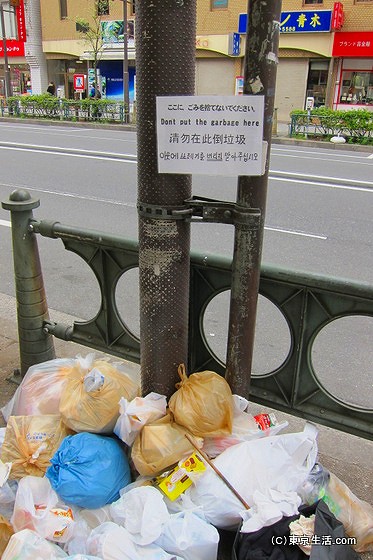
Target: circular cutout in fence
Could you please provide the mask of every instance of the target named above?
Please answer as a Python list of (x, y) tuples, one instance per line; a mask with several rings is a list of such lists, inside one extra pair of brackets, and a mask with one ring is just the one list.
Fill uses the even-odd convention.
[[(63, 310), (63, 312), (78, 320), (91, 320), (96, 316), (100, 308), (101, 300), (101, 294), (99, 285), (96, 276), (85, 260), (76, 254), (70, 251), (66, 251), (62, 245), (55, 244), (54, 251), (43, 254), (43, 275), (46, 292), (48, 296), (48, 305), (50, 309), (57, 310)], [(44, 239), (39, 241), (39, 246), (42, 247)]]
[(311, 351), (311, 359), (314, 372), (318, 381), (327, 392), (338, 401), (348, 405), (373, 411), (373, 394), (372, 375), (373, 353), (373, 316), (354, 315), (335, 319), (320, 330), (314, 341)]
[(138, 267), (134, 267), (123, 273), (117, 283), (115, 294), (116, 305), (121, 319), (133, 336), (139, 339), (140, 337), (140, 325), (139, 302), (139, 271)]
[[(291, 345), (291, 333), (285, 318), (280, 309), (264, 296), (259, 295), (258, 301), (252, 371), (254, 376), (264, 376), (278, 369), (285, 361), (290, 351)], [(230, 294), (230, 289), (220, 293), (211, 300), (207, 306), (203, 318), (203, 331), (210, 350), (221, 363), (225, 363), (228, 334)]]

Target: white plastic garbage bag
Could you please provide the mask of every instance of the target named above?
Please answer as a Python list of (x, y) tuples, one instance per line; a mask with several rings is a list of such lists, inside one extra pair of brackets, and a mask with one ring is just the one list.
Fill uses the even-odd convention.
[(112, 522), (108, 522), (101, 525), (92, 531), (87, 543), (88, 553), (97, 556), (103, 560), (184, 560), (174, 555), (170, 555), (156, 545), (152, 544), (145, 546), (141, 546), (137, 545), (132, 541), (130, 533), (124, 528)]
[(164, 502), (162, 494), (156, 488), (149, 486), (144, 486), (133, 489), (121, 496), (119, 500), (111, 504), (110, 509), (110, 514), (114, 522), (123, 527), (130, 533), (132, 541), (140, 545), (146, 545), (154, 542), (161, 535), (163, 526), (170, 521), (170, 515)]
[(9, 520), (13, 512), (14, 508), (15, 499), (18, 485), (18, 481), (8, 481), (4, 485), (0, 487), (0, 515), (2, 515)]
[(67, 554), (56, 544), (49, 541), (40, 536), (36, 532), (29, 529), (25, 529), (14, 534), (11, 538), (2, 556), (2, 560), (13, 560), (17, 559), (28, 560), (34, 560), (38, 559), (47, 560), (57, 560), (61, 558), (66, 558)]
[(101, 560), (99, 557), (95, 556), (88, 555), (84, 554), (74, 554), (65, 558), (67, 559), (65, 560)]
[(26, 476), (19, 481), (11, 523), (15, 531), (20, 531), (27, 528), (33, 530), (46, 539), (58, 542), (66, 542), (67, 538), (67, 533), (66, 529), (73, 523), (73, 513), (71, 509), (60, 501), (58, 496), (52, 488), (48, 479), (44, 477)]
[(172, 515), (169, 521), (163, 528), (162, 535), (154, 542), (169, 553), (178, 554), (185, 560), (216, 560), (218, 551), (219, 535), (218, 530), (194, 512), (188, 511)]
[[(317, 428), (311, 424), (307, 424), (303, 432), (278, 435), (241, 443), (231, 447), (222, 453), (213, 461), (215, 465), (252, 509), (245, 511), (242, 504), (213, 470), (209, 468), (203, 476), (196, 479), (193, 486), (186, 491), (194, 504), (202, 506), (207, 521), (219, 528), (234, 529), (240, 524), (242, 511), (251, 518), (257, 514), (254, 498), (255, 491), (267, 496), (269, 490), (275, 490), (284, 495), (286, 500), (307, 477), (316, 460), (317, 452)], [(278, 516), (282, 517), (281, 508), (278, 508)], [(298, 508), (294, 503), (295, 514)], [(276, 494), (277, 502), (280, 495)]]
[(119, 411), (120, 415), (114, 428), (114, 433), (125, 443), (130, 446), (133, 444), (137, 434), (142, 428), (145, 425), (163, 417), (166, 414), (167, 402), (166, 396), (153, 392), (143, 397), (137, 397), (130, 402), (122, 396), (119, 402)]

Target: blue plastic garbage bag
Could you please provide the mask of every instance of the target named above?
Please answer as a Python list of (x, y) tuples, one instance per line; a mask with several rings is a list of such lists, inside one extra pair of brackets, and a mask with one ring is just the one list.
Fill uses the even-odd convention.
[(129, 463), (122, 443), (116, 438), (83, 432), (65, 438), (51, 460), (51, 466), (46, 470), (46, 475), (55, 491), (66, 504), (73, 504), (84, 508), (95, 509), (117, 500), (120, 496), (119, 491), (131, 482)]

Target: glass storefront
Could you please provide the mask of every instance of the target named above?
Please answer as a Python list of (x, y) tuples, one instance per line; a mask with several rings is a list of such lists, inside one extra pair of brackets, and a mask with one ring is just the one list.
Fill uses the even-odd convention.
[(342, 71), (340, 92), (339, 99), (339, 104), (360, 105), (373, 105), (373, 71), (346, 70), (348, 69)]
[(316, 107), (325, 106), (325, 101), (326, 91), (328, 75), (329, 61), (321, 60), (311, 60), (309, 66), (309, 70), (307, 82), (307, 93), (306, 97), (314, 97), (314, 106)]

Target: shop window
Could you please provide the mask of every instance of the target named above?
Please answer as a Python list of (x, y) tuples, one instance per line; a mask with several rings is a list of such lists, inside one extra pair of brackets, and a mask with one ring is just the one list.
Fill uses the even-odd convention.
[(342, 72), (339, 103), (343, 104), (356, 105), (373, 105), (373, 72), (365, 71), (350, 71), (346, 70)]
[(98, 16), (109, 15), (109, 0), (97, 0), (97, 14)]
[(228, 9), (228, 0), (211, 0), (211, 11), (222, 10)]
[(17, 26), (15, 14), (14, 9), (9, 10), (9, 4), (8, 0), (0, 0), (0, 4), (2, 4), (3, 8), (3, 12), (5, 28), (4, 30), (5, 36), (10, 39), (18, 39)]
[(66, 19), (68, 16), (67, 4), (67, 0), (59, 0), (60, 10), (60, 19)]
[(320, 60), (318, 61), (310, 61), (309, 71), (308, 75), (307, 84), (307, 97), (314, 97), (314, 106), (317, 107), (325, 105), (326, 88), (327, 84), (329, 61)]

